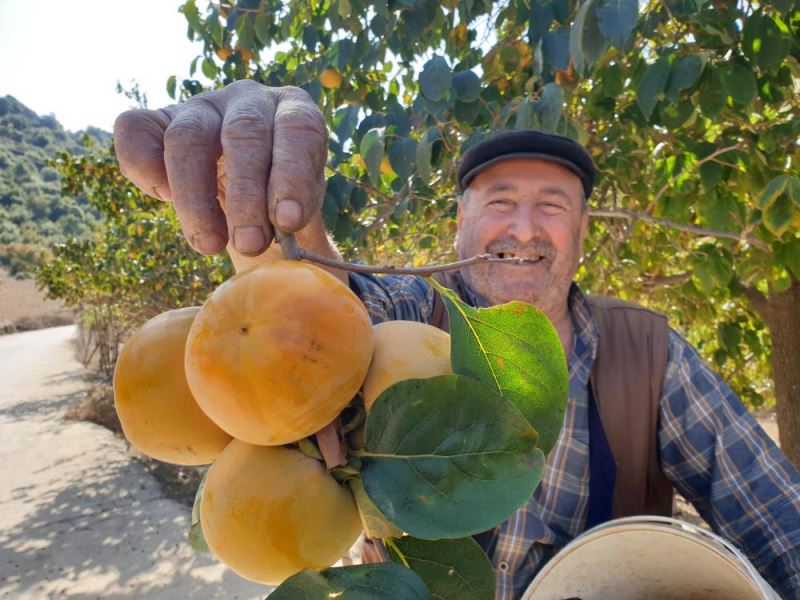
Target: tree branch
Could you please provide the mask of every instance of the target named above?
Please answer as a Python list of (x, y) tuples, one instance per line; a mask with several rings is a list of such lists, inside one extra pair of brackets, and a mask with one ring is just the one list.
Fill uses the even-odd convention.
[(658, 288), (669, 287), (678, 284), (682, 284), (688, 281), (691, 277), (691, 273), (687, 272), (664, 276), (643, 276), (643, 285), (649, 292)]
[(767, 252), (771, 251), (770, 247), (762, 241), (752, 235), (741, 233), (712, 230), (697, 226), (684, 224), (669, 220), (653, 216), (647, 213), (640, 213), (626, 210), (594, 209), (589, 210), (590, 216), (604, 218), (627, 219), (631, 221), (643, 221), (702, 236), (730, 239), (737, 241), (741, 243), (745, 242)]
[(764, 322), (768, 322), (769, 301), (763, 293), (753, 287), (743, 285), (742, 290), (743, 294), (748, 301), (751, 307)]
[(415, 268), (390, 265), (366, 265), (341, 261), (309, 252), (298, 246), (293, 234), (288, 234), (276, 230), (276, 237), (281, 246), (284, 257), (290, 260), (304, 260), (332, 268), (366, 274), (387, 274), (429, 276), (439, 272), (452, 271), (483, 262), (509, 264), (523, 264), (536, 262), (528, 259), (518, 258), (498, 258), (490, 254), (477, 255), (470, 258), (446, 264)]

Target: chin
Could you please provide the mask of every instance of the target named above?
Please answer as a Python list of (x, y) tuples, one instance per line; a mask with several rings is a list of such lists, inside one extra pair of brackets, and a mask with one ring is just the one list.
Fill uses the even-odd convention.
[(499, 286), (495, 285), (491, 286), (487, 297), (491, 300), (492, 304), (502, 304), (514, 301), (519, 301), (538, 306), (542, 298), (541, 290), (531, 288), (529, 284), (524, 286)]

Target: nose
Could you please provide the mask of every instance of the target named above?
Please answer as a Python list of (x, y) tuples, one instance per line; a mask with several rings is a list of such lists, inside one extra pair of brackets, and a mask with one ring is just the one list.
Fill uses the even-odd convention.
[(535, 209), (526, 203), (521, 203), (513, 213), (508, 229), (508, 233), (516, 239), (521, 244), (525, 244), (535, 239), (541, 239), (541, 225), (535, 213)]

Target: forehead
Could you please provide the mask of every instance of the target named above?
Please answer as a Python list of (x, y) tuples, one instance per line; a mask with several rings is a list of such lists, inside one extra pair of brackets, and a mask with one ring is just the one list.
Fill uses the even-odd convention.
[(568, 168), (560, 164), (545, 159), (517, 157), (502, 161), (489, 166), (474, 177), (468, 188), (469, 192), (486, 192), (492, 189), (498, 189), (498, 184), (507, 189), (518, 189), (537, 188), (545, 186), (558, 186), (566, 193), (579, 199), (581, 194), (582, 184), (580, 178)]

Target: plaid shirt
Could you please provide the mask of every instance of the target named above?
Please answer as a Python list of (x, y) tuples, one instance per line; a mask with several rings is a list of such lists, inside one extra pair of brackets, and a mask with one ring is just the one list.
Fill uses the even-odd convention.
[[(800, 598), (800, 474), (763, 431), (730, 388), (713, 373), (690, 344), (675, 332), (670, 330), (667, 370), (660, 404), (659, 447), (663, 471), (717, 533), (739, 546), (771, 585), (785, 598)], [(528, 503), (482, 540), (492, 560), (497, 576), (496, 600), (518, 599), (542, 566), (566, 544), (585, 530), (589, 496), (589, 375), (597, 347), (598, 331), (582, 293), (574, 283), (568, 299), (574, 327), (574, 341), (569, 363), (569, 400), (560, 437), (547, 457), (543, 479)], [(379, 277), (350, 274), (350, 285), (366, 306), (374, 323), (391, 319), (429, 322), (433, 307), (434, 291), (423, 278), (404, 276)], [(466, 289), (461, 289), (464, 301), (480, 307), (480, 299)]]

